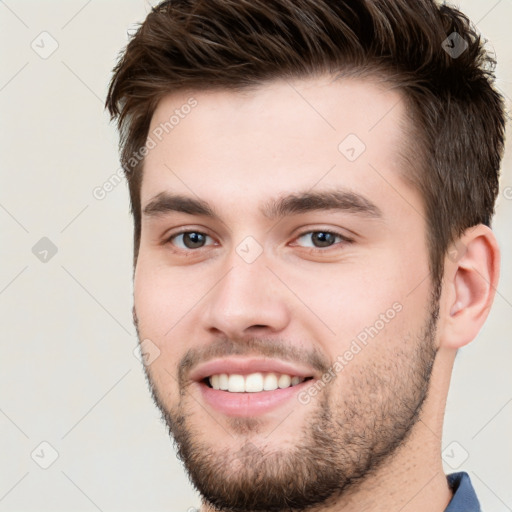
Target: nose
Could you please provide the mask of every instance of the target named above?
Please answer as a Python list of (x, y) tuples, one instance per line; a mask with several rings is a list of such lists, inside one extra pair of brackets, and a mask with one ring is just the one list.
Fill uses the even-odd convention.
[(262, 255), (257, 261), (251, 263), (247, 263), (240, 259), (236, 261), (230, 260), (232, 264), (208, 295), (203, 307), (202, 321), (205, 322), (205, 328), (211, 333), (224, 336), (230, 339), (238, 339), (249, 336), (260, 336), (278, 333), (286, 328), (290, 321), (290, 311), (284, 287), (275, 277), (268, 267), (265, 259)]

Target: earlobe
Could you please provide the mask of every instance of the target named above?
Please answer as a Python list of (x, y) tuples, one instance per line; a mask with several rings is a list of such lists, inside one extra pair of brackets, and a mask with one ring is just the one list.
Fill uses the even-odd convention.
[(447, 254), (457, 254), (457, 258), (447, 257), (445, 263), (445, 273), (444, 286), (446, 287), (445, 314), (440, 342), (446, 348), (457, 349), (472, 341), (478, 333), (487, 317), (494, 299), (499, 277), (500, 256), (499, 249), (496, 239), (491, 229), (484, 225), (479, 225), (467, 230), (455, 245), (458, 249)]

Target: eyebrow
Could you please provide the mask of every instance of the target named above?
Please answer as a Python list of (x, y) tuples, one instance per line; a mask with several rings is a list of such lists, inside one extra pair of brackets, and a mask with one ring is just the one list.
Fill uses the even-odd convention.
[(179, 212), (192, 215), (200, 215), (218, 219), (218, 216), (206, 201), (181, 195), (175, 195), (165, 192), (161, 192), (152, 199), (144, 208), (143, 213), (145, 216), (154, 217), (173, 212)]
[(375, 204), (365, 197), (360, 194), (346, 190), (333, 190), (331, 191), (305, 192), (293, 194), (267, 201), (262, 209), (262, 214), (271, 219), (281, 218), (290, 215), (311, 212), (311, 211), (338, 210), (356, 214), (371, 218), (382, 218), (382, 212)]
[[(383, 217), (381, 210), (372, 202), (361, 194), (346, 190), (310, 191), (296, 193), (268, 200), (263, 205), (260, 211), (266, 217), (272, 220), (291, 215), (316, 211), (333, 210), (338, 210), (360, 215), (365, 217), (378, 219)], [(150, 217), (155, 217), (175, 212), (199, 216), (204, 216), (214, 219), (220, 220), (220, 216), (215, 211), (207, 202), (198, 198), (171, 194), (167, 192), (161, 192), (152, 199), (143, 209), (143, 215)]]

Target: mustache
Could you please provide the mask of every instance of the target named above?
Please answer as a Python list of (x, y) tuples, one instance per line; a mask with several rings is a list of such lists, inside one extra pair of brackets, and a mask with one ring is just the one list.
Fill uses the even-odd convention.
[(330, 361), (317, 349), (306, 349), (295, 346), (283, 340), (252, 337), (243, 339), (236, 339), (220, 338), (205, 347), (188, 349), (180, 361), (178, 374), (180, 386), (186, 385), (188, 373), (198, 365), (214, 359), (236, 355), (249, 356), (260, 356), (284, 360), (288, 362), (309, 365), (323, 374), (330, 368)]

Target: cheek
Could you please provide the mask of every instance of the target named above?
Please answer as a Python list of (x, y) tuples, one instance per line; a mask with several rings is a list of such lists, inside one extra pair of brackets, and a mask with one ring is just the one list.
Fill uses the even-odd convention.
[(204, 340), (204, 334), (199, 333), (200, 323), (197, 319), (198, 304), (203, 300), (208, 290), (208, 279), (202, 278), (185, 267), (180, 269), (172, 268), (147, 254), (143, 254), (139, 258), (134, 277), (134, 303), (138, 320), (138, 328), (141, 341), (148, 339), (157, 346), (160, 355), (151, 365), (149, 369), (153, 377), (163, 386), (177, 389), (176, 373), (180, 360), (188, 349)]
[(161, 278), (161, 273), (155, 268), (145, 264), (144, 258), (138, 262), (135, 274), (134, 283), (134, 302), (137, 314), (139, 325), (140, 336), (145, 337), (158, 339), (164, 336), (166, 332), (171, 326), (170, 322), (169, 313), (172, 309), (171, 295), (168, 291), (165, 280)]
[(159, 339), (169, 336), (175, 326), (181, 321), (200, 299), (203, 293), (201, 287), (201, 280), (195, 278), (185, 271), (177, 271), (158, 261), (146, 256), (141, 256), (138, 262), (134, 279), (134, 301), (139, 321), (139, 328)]
[(181, 306), (183, 302), (177, 287), (166, 274), (163, 268), (149, 262), (143, 256), (138, 262), (134, 279), (134, 303), (138, 321), (138, 328), (140, 340), (148, 340), (158, 348), (159, 357), (153, 361), (148, 369), (155, 380), (160, 382), (169, 380), (170, 375), (166, 375), (165, 369), (174, 376), (180, 355), (174, 343), (169, 343), (173, 338), (177, 323), (184, 313)]
[(183, 350), (176, 346), (175, 324), (183, 313), (179, 310), (180, 299), (175, 288), (171, 286), (172, 282), (158, 265), (151, 264), (143, 257), (138, 261), (134, 279), (134, 303), (138, 321), (138, 331), (143, 350), (149, 347), (153, 357), (150, 364), (145, 369), (164, 407), (169, 408), (176, 404), (179, 398), (177, 369), (180, 359), (183, 355)]
[(305, 273), (292, 277), (296, 287), (294, 290), (311, 312), (302, 317), (319, 342), (323, 344), (323, 349), (332, 360), (347, 350), (355, 339), (363, 344), (375, 340), (387, 340), (386, 343), (400, 343), (400, 339), (408, 332), (415, 332), (427, 315), (430, 302), (430, 284), (427, 261), (421, 267), (417, 262), (400, 261), (398, 254), (390, 254), (376, 262), (367, 261), (365, 265), (360, 261), (345, 265), (320, 267), (312, 274)]

